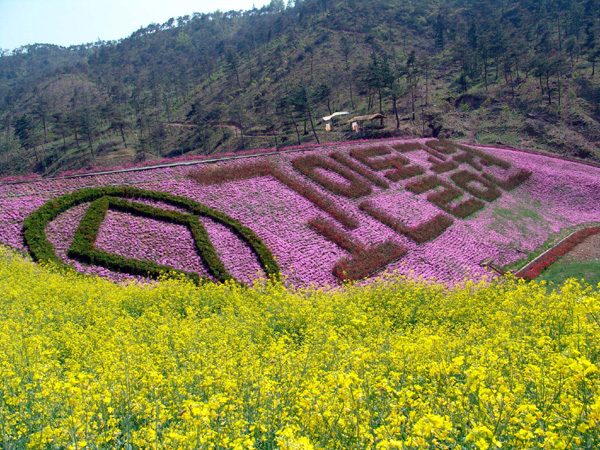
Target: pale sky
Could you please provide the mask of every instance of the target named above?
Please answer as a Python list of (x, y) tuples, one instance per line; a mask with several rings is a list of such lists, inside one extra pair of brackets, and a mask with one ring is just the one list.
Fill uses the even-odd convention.
[(65, 46), (81, 44), (103, 40), (112, 40), (126, 37), (136, 30), (153, 22), (161, 24), (170, 19), (192, 14), (196, 12), (206, 12), (240, 10), (250, 10), (255, 6), (259, 8), (270, 3), (270, 0), (91, 0), (0, 0), (0, 49), (11, 50), (26, 44), (45, 43)]

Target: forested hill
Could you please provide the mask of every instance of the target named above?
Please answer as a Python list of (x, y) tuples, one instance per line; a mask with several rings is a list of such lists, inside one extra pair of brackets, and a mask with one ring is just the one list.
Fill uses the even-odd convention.
[[(468, 142), (538, 149), (581, 158), (600, 159), (600, 80), (595, 63), (600, 57), (600, 0), (299, 0), (286, 4), (281, 0), (273, 0), (269, 6), (244, 12), (195, 14), (148, 26), (119, 41), (64, 48), (48, 45), (31, 45), (0, 55), (0, 176), (35, 172), (49, 175), (68, 170), (110, 166), (170, 156), (214, 153), (370, 137), (433, 135)], [(359, 134), (352, 132), (343, 118), (327, 133), (321, 116), (344, 109), (355, 115), (383, 112), (385, 121), (366, 122)]]

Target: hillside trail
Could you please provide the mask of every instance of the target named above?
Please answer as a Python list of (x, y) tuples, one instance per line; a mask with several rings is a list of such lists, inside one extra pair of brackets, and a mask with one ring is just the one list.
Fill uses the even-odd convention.
[(600, 261), (600, 233), (597, 233), (588, 237), (582, 242), (561, 257), (561, 260), (565, 262), (578, 261)]
[[(242, 134), (242, 130), (238, 126), (231, 124), (223, 124), (221, 125), (215, 126), (215, 128), (224, 128), (233, 131), (235, 136), (238, 137)], [(244, 133), (244, 136), (251, 137), (256, 137), (271, 138), (274, 136), (271, 134), (256, 134), (248, 131)]]
[[(177, 128), (197, 128), (199, 125), (182, 122), (175, 121), (173, 122), (158, 122), (163, 125), (172, 127)], [(213, 127), (219, 129), (227, 129), (233, 132), (236, 137), (240, 136), (242, 134), (242, 130), (238, 126), (231, 124), (218, 124)], [(247, 133), (244, 135), (255, 137), (273, 137), (269, 134), (259, 134)]]
[(160, 124), (177, 128), (197, 128), (197, 125), (183, 122), (159, 122)]

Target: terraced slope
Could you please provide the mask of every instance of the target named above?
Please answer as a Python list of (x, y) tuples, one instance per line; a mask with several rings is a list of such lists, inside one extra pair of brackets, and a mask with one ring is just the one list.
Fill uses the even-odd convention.
[(600, 223), (600, 168), (557, 158), (507, 149), (473, 147), (428, 139), (424, 140), (393, 140), (334, 145), (216, 162), (50, 180), (0, 186), (0, 243), (31, 253), (37, 260), (50, 260), (71, 266), (79, 271), (118, 280), (157, 277), (161, 271), (183, 273), (195, 279), (222, 280), (225, 275), (244, 283), (266, 276), (281, 275), (286, 283), (296, 285), (330, 285), (382, 276), (386, 272), (435, 279), (450, 285), (466, 280), (498, 276), (490, 267), (514, 267), (566, 228)]

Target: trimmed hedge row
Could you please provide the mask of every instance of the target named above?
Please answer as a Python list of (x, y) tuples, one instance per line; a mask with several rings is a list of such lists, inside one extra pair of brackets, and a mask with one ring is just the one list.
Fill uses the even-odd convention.
[(520, 169), (518, 172), (511, 175), (505, 180), (500, 179), (490, 174), (486, 173), (483, 174), (484, 177), (508, 191), (512, 190), (520, 185), (528, 179), (532, 175), (532, 171), (525, 169)]
[(416, 194), (421, 194), (427, 191), (446, 184), (442, 179), (436, 176), (426, 176), (419, 179), (415, 180), (411, 182), (406, 185), (406, 189)]
[(406, 189), (416, 194), (420, 194), (437, 187), (443, 187), (442, 191), (431, 193), (427, 196), (427, 200), (449, 213), (460, 218), (465, 218), (470, 215), (483, 208), (486, 204), (477, 198), (470, 198), (460, 204), (451, 206), (452, 201), (459, 198), (463, 195), (462, 191), (454, 187), (440, 178), (435, 176), (427, 176), (406, 185)]
[[(492, 183), (486, 179), (474, 173), (467, 170), (462, 170), (451, 175), (450, 178), (460, 187), (474, 196), (478, 197), (489, 202), (494, 201), (502, 195), (501, 191)], [(480, 184), (485, 188), (481, 189), (472, 185), (473, 181)]]
[(432, 148), (428, 147), (424, 147), (425, 151), (433, 157), (443, 161), (446, 160), (446, 156), (443, 154), (437, 151)]
[[(466, 162), (476, 169), (481, 171), (485, 170), (482, 166), (489, 166), (494, 165), (506, 170), (510, 169), (512, 165), (510, 162), (496, 157), (480, 150), (459, 144), (454, 144), (455, 147), (462, 150), (467, 153), (460, 155), (456, 155), (453, 159), (458, 162)], [(527, 180), (533, 173), (527, 169), (520, 169), (515, 173), (509, 175), (507, 179), (501, 179), (488, 173), (483, 172), (483, 177), (499, 186), (503, 189), (508, 191), (512, 190)], [(474, 161), (473, 156), (479, 156), (481, 165)]]
[(431, 156), (427, 160), (434, 165), (430, 166), (432, 171), (438, 174), (444, 173), (458, 168), (458, 164), (452, 160), (446, 161), (441, 161)]
[(166, 272), (173, 272), (184, 274), (198, 283), (208, 281), (208, 278), (201, 278), (196, 274), (191, 273), (156, 264), (152, 262), (126, 258), (114, 254), (110, 254), (94, 246), (99, 229), (108, 209), (113, 209), (141, 217), (145, 217), (185, 226), (190, 230), (194, 239), (197, 251), (206, 265), (211, 275), (221, 282), (225, 282), (233, 279), (226, 269), (216, 252), (204, 227), (196, 216), (175, 211), (158, 209), (148, 205), (130, 202), (114, 197), (105, 196), (91, 203), (86, 212), (75, 233), (73, 241), (67, 256), (92, 264), (97, 265), (133, 275), (140, 275), (155, 278)]
[(504, 169), (509, 169), (513, 166), (510, 162), (502, 159), (490, 154), (475, 148), (470, 147), (460, 144), (454, 144), (457, 148), (471, 154), (475, 155), (479, 157), (482, 165), (487, 166), (495, 165)]
[(92, 202), (88, 207), (74, 234), (72, 244), (67, 253), (69, 257), (79, 259), (87, 263), (92, 263), (91, 259), (87, 256), (93, 253), (95, 243), (100, 227), (106, 216), (109, 206), (109, 197), (105, 196)]
[(389, 171), (385, 174), (386, 178), (387, 178), (394, 182), (410, 178), (424, 173), (424, 169), (418, 165), (412, 165), (409, 159), (400, 155), (398, 155), (388, 159), (390, 166), (390, 168), (394, 168), (394, 170)]
[[(458, 168), (458, 164), (452, 160), (446, 160), (446, 156), (438, 151), (419, 143), (403, 143), (401, 144), (397, 144), (391, 145), (392, 148), (402, 153), (406, 153), (414, 151), (424, 151), (429, 154), (428, 161), (433, 164), (430, 169), (434, 172), (439, 174), (447, 172), (452, 170)], [(444, 146), (443, 150), (449, 151)]]
[[(511, 168), (511, 163), (484, 152), (478, 149), (459, 144), (456, 144), (450, 141), (442, 139), (433, 140), (427, 141), (426, 145), (431, 148), (447, 155), (452, 155), (458, 152), (456, 150), (461, 150), (465, 152), (479, 157), (482, 165), (486, 166), (495, 165), (505, 169)], [(465, 161), (460, 161), (471, 164), (471, 161), (481, 167), (481, 166), (470, 158), (461, 154), (454, 157), (455, 160), (465, 159)]]
[[(427, 160), (434, 165), (430, 169), (438, 174), (447, 172), (457, 168), (459, 164), (464, 163), (468, 164), (476, 170), (480, 171), (484, 171), (484, 166), (490, 166), (494, 165), (506, 170), (512, 167), (511, 163), (475, 148), (470, 147), (443, 139), (429, 140), (423, 148), (432, 156)], [(483, 172), (482, 176), (503, 189), (509, 191), (515, 188), (524, 182), (531, 176), (532, 172), (526, 169), (520, 169), (515, 173), (509, 175), (507, 179), (502, 179), (488, 173)], [(445, 155), (453, 155), (451, 160), (446, 161)], [(456, 153), (461, 149), (464, 153)], [(479, 157), (479, 162), (474, 158)]]
[(369, 277), (382, 270), (390, 264), (399, 259), (407, 253), (406, 249), (390, 241), (384, 243), (372, 248), (367, 252), (354, 255), (351, 259), (345, 258), (338, 262), (334, 267), (332, 273), (341, 280), (346, 281), (357, 281)]
[[(194, 237), (197, 249), (213, 275), (221, 282), (232, 279), (218, 257), (205, 229), (195, 215), (208, 217), (226, 226), (248, 244), (257, 256), (268, 278), (278, 279), (280, 275), (279, 268), (270, 251), (253, 231), (234, 219), (221, 212), (187, 198), (177, 196), (163, 192), (142, 190), (135, 188), (110, 186), (84, 189), (49, 201), (27, 218), (24, 224), (24, 234), (25, 242), (34, 260), (54, 263), (59, 266), (66, 266), (55, 254), (54, 248), (45, 235), (45, 227), (61, 213), (81, 203), (92, 202), (78, 227), (69, 254), (86, 262), (101, 265), (110, 269), (130, 274), (157, 277), (162, 273), (171, 274), (184, 274), (196, 282), (205, 281), (196, 274), (192, 274), (166, 266), (162, 266), (150, 261), (140, 261), (109, 254), (93, 246), (100, 226), (109, 207), (141, 216), (188, 226)], [(187, 214), (155, 208), (148, 205), (131, 203), (115, 197), (155, 200), (188, 210), (191, 214)]]
[[(335, 194), (352, 198), (357, 198), (368, 195), (372, 193), (372, 187), (353, 171), (331, 159), (318, 155), (308, 155), (306, 156), (298, 157), (292, 160), (292, 166), (312, 180), (331, 192)], [(341, 183), (331, 179), (324, 174), (317, 171), (319, 169), (326, 170), (337, 174), (347, 180), (347, 183)]]
[(366, 249), (357, 243), (350, 235), (337, 226), (332, 222), (322, 217), (317, 217), (315, 218), (309, 219), (307, 223), (310, 229), (321, 235), (341, 248), (349, 253), (354, 255), (359, 254)]
[(411, 142), (409, 143), (402, 143), (392, 144), (391, 147), (395, 150), (402, 153), (406, 153), (414, 151), (425, 150), (427, 149), (423, 146), (423, 144), (416, 142)]
[(380, 156), (386, 156), (392, 153), (388, 147), (382, 146), (375, 146), (359, 149), (355, 149), (350, 152), (350, 155), (364, 164), (373, 170), (378, 171), (392, 169), (385, 173), (385, 177), (395, 182), (416, 176), (424, 173), (424, 169), (420, 166), (416, 165), (411, 165), (411, 160), (402, 155), (396, 155), (383, 159), (373, 159)]
[(452, 160), (459, 164), (464, 163), (468, 164), (476, 170), (479, 171), (483, 171), (483, 166), (475, 160), (476, 155), (470, 152), (466, 152), (453, 156)]
[(355, 161), (346, 154), (339, 152), (334, 152), (329, 154), (330, 157), (334, 159), (338, 162), (346, 166), (355, 172), (359, 174), (383, 189), (389, 188), (389, 185), (386, 180), (382, 179), (381, 177), (371, 170), (363, 165)]
[(269, 163), (248, 163), (241, 166), (231, 168), (227, 167), (221, 167), (216, 169), (191, 171), (188, 175), (194, 181), (202, 185), (209, 185), (253, 178), (270, 175), (314, 204), (319, 208), (329, 214), (349, 229), (356, 229), (359, 225), (358, 220), (337, 205), (329, 198), (323, 195), (315, 189), (298, 178), (291, 176), (284, 172), (274, 165)]
[(352, 258), (344, 258), (335, 264), (332, 273), (339, 279), (343, 281), (356, 281), (368, 277), (381, 270), (391, 263), (397, 260), (406, 254), (407, 250), (399, 245), (392, 242), (388, 241), (375, 247), (367, 248), (356, 243), (351, 236), (331, 221), (318, 217), (309, 221), (308, 224), (311, 229), (351, 254)]
[(382, 145), (374, 146), (364, 148), (354, 149), (350, 151), (350, 155), (373, 170), (380, 171), (389, 168), (389, 165), (385, 159), (373, 159), (381, 156), (385, 156), (391, 154), (391, 150), (387, 147)]
[(442, 213), (438, 214), (428, 221), (416, 226), (408, 226), (403, 224), (387, 213), (375, 207), (372, 203), (367, 201), (360, 204), (359, 207), (362, 211), (399, 233), (404, 235), (415, 242), (421, 244), (433, 240), (439, 236), (450, 226), (455, 222), (450, 216)]
[(445, 155), (455, 154), (457, 150), (457, 145), (452, 142), (445, 139), (437, 139), (431, 140), (426, 142), (426, 146), (427, 146)]
[(191, 170), (188, 174), (189, 178), (203, 185), (209, 185), (225, 183), (250, 179), (258, 177), (270, 175), (272, 171), (272, 164), (261, 162), (248, 162), (244, 164), (231, 167), (205, 166), (199, 170)]

